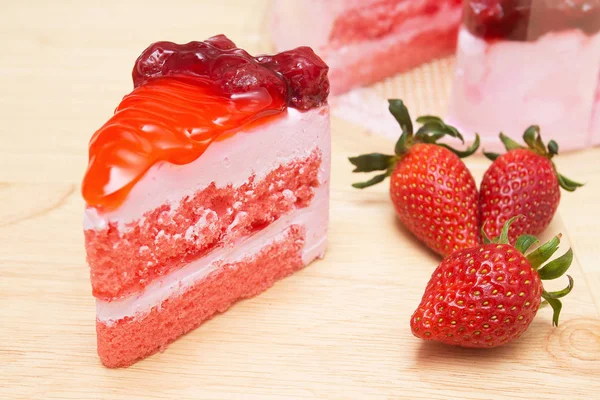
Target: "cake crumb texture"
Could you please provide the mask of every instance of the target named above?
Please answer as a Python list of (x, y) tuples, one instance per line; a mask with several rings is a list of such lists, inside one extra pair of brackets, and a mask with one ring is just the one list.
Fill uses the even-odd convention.
[(238, 262), (221, 265), (217, 270), (182, 293), (163, 301), (160, 305), (153, 307), (146, 315), (129, 317), (107, 324), (98, 320), (96, 324), (99, 355), (103, 364), (108, 367), (123, 367), (128, 366), (139, 360), (164, 349), (170, 343), (182, 335), (192, 330), (217, 313), (224, 312), (238, 300), (254, 296), (269, 288), (278, 280), (290, 275), (304, 266), (301, 253), (304, 245), (305, 229), (297, 225), (292, 225), (273, 241), (265, 246), (257, 253), (247, 256)]
[(322, 159), (321, 151), (316, 149), (306, 158), (293, 160), (270, 172), (263, 180), (255, 182), (254, 178), (237, 188), (230, 186), (218, 188), (213, 184), (189, 197), (182, 199), (178, 207), (173, 209), (167, 204), (150, 211), (141, 220), (130, 222), (122, 232), (115, 223), (110, 223), (106, 229), (100, 230), (89, 229), (85, 231), (86, 248), (94, 297), (108, 301), (130, 295), (141, 290), (155, 279), (180, 268), (186, 264), (209, 253), (216, 248), (232, 244), (238, 239), (260, 230), (290, 211), (309, 205), (319, 184), (318, 174)]

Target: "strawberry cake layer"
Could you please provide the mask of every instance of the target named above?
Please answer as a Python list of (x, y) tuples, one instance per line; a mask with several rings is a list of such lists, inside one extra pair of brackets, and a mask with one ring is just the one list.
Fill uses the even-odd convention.
[(497, 1), (488, 2), (471, 0), (466, 2), (465, 23), (459, 34), (456, 72), (451, 95), (448, 120), (468, 136), (478, 132), (485, 148), (491, 149), (500, 145), (497, 138), (500, 131), (512, 137), (518, 137), (529, 125), (538, 124), (548, 137), (558, 141), (562, 150), (581, 148), (591, 144), (594, 133), (594, 112), (600, 67), (600, 3), (585, 9), (585, 1), (570, 2), (567, 9), (567, 2), (549, 2), (545, 4), (564, 4), (564, 8), (543, 10), (535, 8), (537, 3), (533, 2), (530, 9), (504, 9), (502, 14), (495, 16), (496, 8), (485, 13), (485, 7), (472, 11), (481, 3), (489, 6)]
[(126, 296), (142, 288), (154, 279), (182, 266), (188, 261), (259, 230), (286, 213), (310, 204), (315, 190), (328, 176), (328, 138), (329, 110), (325, 107), (302, 112), (289, 108), (284, 115), (264, 125), (238, 133), (229, 139), (212, 144), (201, 157), (187, 165), (160, 164), (153, 166), (134, 187), (122, 205), (117, 210), (101, 214), (94, 208), (86, 208), (84, 217), (86, 245), (94, 295), (99, 298), (108, 299)]
[(179, 336), (198, 326), (216, 313), (223, 312), (238, 300), (256, 295), (271, 286), (277, 281), (304, 267), (316, 258), (323, 256), (326, 246), (326, 225), (322, 222), (328, 219), (328, 188), (324, 186), (318, 190), (314, 200), (309, 206), (287, 214), (261, 231), (215, 251), (188, 264), (182, 269), (153, 282), (140, 294), (121, 300), (109, 302), (99, 300), (97, 306), (98, 352), (104, 364), (110, 367), (124, 366), (158, 351)]
[(304, 43), (316, 48), (330, 67), (331, 87), (333, 93), (338, 94), (357, 86), (373, 83), (393, 74), (405, 71), (431, 60), (452, 54), (456, 47), (456, 39), (461, 13), (461, 0), (334, 0), (328, 1), (314, 0), (298, 1), (276, 0), (274, 4), (272, 28), (275, 45), (278, 50), (285, 50)]
[(236, 301), (257, 294), (325, 253), (328, 215), (330, 148), (327, 66), (306, 46), (271, 56), (252, 57), (222, 35), (203, 41), (179, 45), (165, 41), (153, 44), (140, 55), (133, 70), (134, 90), (122, 100), (111, 119), (91, 137), (89, 166), (81, 188), (86, 204), (84, 215), (84, 229), (93, 293), (97, 300), (98, 353), (105, 366), (122, 368), (155, 352), (215, 314), (224, 311)]

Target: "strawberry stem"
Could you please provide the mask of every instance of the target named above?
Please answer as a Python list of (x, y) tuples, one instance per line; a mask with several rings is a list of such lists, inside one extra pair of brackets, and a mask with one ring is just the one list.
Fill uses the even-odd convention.
[[(558, 234), (549, 241), (527, 255), (526, 257), (530, 263), (532, 268), (536, 269), (541, 280), (549, 280), (556, 279), (564, 275), (571, 265), (573, 258), (573, 253), (572, 249), (568, 249), (563, 255), (548, 263), (540, 269), (540, 266), (550, 258), (557, 251), (560, 242), (561, 234)], [(553, 309), (553, 326), (558, 326), (559, 316), (562, 309), (562, 303), (559, 299), (567, 295), (572, 291), (574, 284), (573, 278), (567, 274), (569, 282), (566, 288), (559, 291), (553, 292), (542, 291), (543, 304), (549, 304)], [(524, 254), (537, 240), (533, 235), (521, 235), (517, 240), (515, 247), (517, 250)], [(523, 217), (519, 215), (508, 220), (504, 225), (501, 234), (491, 243), (508, 243), (508, 234), (509, 228), (516, 218)], [(485, 234), (484, 223), (482, 230), (482, 234), (484, 241), (489, 240)]]
[(372, 153), (348, 158), (355, 167), (354, 172), (361, 172), (386, 171), (386, 173), (377, 175), (365, 182), (353, 183), (353, 187), (361, 189), (380, 183), (387, 177), (391, 175), (396, 165), (409, 150), (413, 144), (418, 143), (434, 144), (445, 148), (462, 158), (472, 155), (479, 147), (480, 139), (477, 134), (472, 146), (462, 151), (456, 150), (445, 144), (436, 142), (446, 136), (457, 138), (464, 143), (463, 137), (455, 127), (446, 124), (437, 116), (420, 116), (416, 121), (422, 125), (413, 136), (413, 125), (409, 112), (401, 99), (388, 99), (389, 110), (401, 127), (402, 133), (395, 145), (394, 155), (389, 155), (378, 153)]
[[(551, 160), (559, 151), (559, 147), (557, 142), (551, 139), (546, 147), (541, 137), (540, 127), (536, 125), (532, 125), (526, 129), (523, 135), (523, 139), (527, 145), (527, 148), (540, 156), (545, 157)], [(572, 180), (558, 173), (556, 167), (553, 162), (554, 169), (558, 179), (559, 185), (565, 190), (572, 192), (584, 185)], [(516, 149), (526, 149), (518, 143), (502, 133), (500, 133), (499, 136), (507, 151), (510, 151)], [(495, 161), (500, 155), (496, 153), (487, 153), (484, 151), (485, 156), (492, 161)]]

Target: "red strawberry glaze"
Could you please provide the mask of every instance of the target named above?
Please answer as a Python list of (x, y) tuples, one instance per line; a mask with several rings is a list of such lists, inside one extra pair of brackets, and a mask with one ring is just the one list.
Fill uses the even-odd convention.
[(301, 47), (270, 56), (266, 55), (254, 57), (243, 50), (235, 47), (235, 44), (223, 35), (219, 35), (202, 42), (191, 42), (181, 45), (170, 42), (157, 42), (148, 47), (137, 60), (132, 73), (134, 84), (137, 87), (153, 79), (173, 75), (187, 75), (204, 77), (213, 82), (226, 94), (247, 92), (260, 87), (267, 88), (270, 93), (279, 93), (286, 98), (288, 106), (302, 110), (318, 107), (325, 103), (329, 94), (328, 67), (309, 47)]
[(105, 210), (115, 209), (122, 203), (131, 189), (152, 165), (161, 161), (179, 165), (190, 163), (199, 157), (213, 141), (225, 134), (232, 132), (257, 119), (282, 112), (285, 108), (285, 100), (278, 93), (270, 92), (262, 87), (240, 94), (225, 95), (210, 82), (200, 78), (182, 77), (166, 77), (148, 82), (125, 97), (110, 120), (93, 135), (89, 148), (89, 163), (82, 187), (83, 196), (88, 205)]
[(220, 34), (203, 42), (192, 42), (182, 45), (169, 42), (158, 42), (148, 47), (136, 61), (133, 72), (134, 90), (122, 100), (111, 119), (95, 133), (90, 142), (88, 168), (82, 184), (82, 194), (88, 205), (106, 211), (118, 208), (133, 187), (155, 163), (164, 162), (180, 165), (189, 163), (199, 158), (213, 141), (225, 138), (251, 123), (265, 123), (267, 117), (282, 113), (288, 106), (303, 110), (318, 107), (326, 103), (329, 87), (327, 75), (328, 67), (310, 48), (302, 47), (272, 56), (253, 57)]

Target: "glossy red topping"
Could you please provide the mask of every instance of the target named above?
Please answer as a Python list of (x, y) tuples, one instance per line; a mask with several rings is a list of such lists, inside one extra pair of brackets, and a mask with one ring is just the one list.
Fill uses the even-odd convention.
[(89, 164), (82, 185), (83, 196), (88, 205), (107, 211), (118, 207), (136, 183), (154, 164), (162, 161), (180, 165), (189, 163), (197, 159), (213, 141), (223, 138), (250, 123), (284, 111), (287, 105), (304, 110), (325, 104), (329, 92), (328, 67), (309, 48), (303, 47), (273, 56), (253, 57), (220, 34), (203, 42), (192, 42), (182, 45), (166, 42), (156, 43), (147, 48), (137, 60), (133, 71), (134, 91), (122, 100), (111, 119), (93, 135), (89, 148)]
[(467, 0), (464, 7), (463, 20), (465, 25), (470, 32), (476, 36), (488, 39), (499, 39), (525, 41), (532, 41), (549, 32), (571, 29), (579, 29), (588, 34), (592, 34), (600, 30), (600, 0)]
[(88, 168), (82, 186), (82, 192), (87, 204), (105, 210), (112, 210), (122, 203), (133, 186), (151, 166), (160, 161), (180, 165), (190, 163), (199, 157), (213, 141), (259, 118), (279, 113), (285, 109), (285, 99), (277, 92), (270, 92), (265, 88), (259, 87), (242, 93), (224, 94), (218, 86), (208, 80), (186, 77), (165, 77), (150, 81), (137, 88), (123, 99), (112, 118), (94, 134), (90, 142), (89, 152), (90, 156)]
[(134, 86), (139, 86), (152, 79), (170, 75), (191, 75), (205, 77), (216, 83), (226, 93), (241, 93), (259, 87), (266, 87), (271, 91), (277, 91), (286, 95), (288, 106), (303, 110), (320, 106), (326, 102), (329, 92), (328, 67), (309, 47), (301, 47), (272, 56), (253, 57), (222, 35), (218, 35), (203, 42), (192, 42), (181, 45), (169, 42), (157, 42), (146, 49), (136, 61), (133, 71)]

